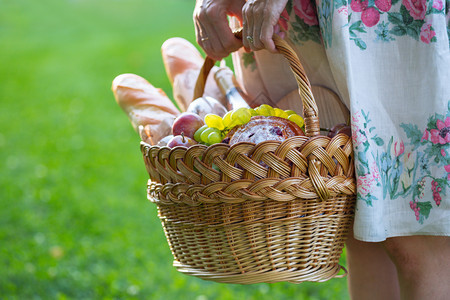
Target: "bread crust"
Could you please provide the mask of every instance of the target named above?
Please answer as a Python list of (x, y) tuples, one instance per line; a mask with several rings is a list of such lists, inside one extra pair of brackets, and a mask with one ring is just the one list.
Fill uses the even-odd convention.
[(234, 127), (228, 134), (229, 144), (232, 145), (241, 142), (251, 142), (256, 144), (262, 142), (271, 140), (272, 141), (283, 141), (292, 136), (302, 136), (306, 135), (298, 125), (291, 121), (283, 118), (272, 116), (255, 116), (246, 124)]

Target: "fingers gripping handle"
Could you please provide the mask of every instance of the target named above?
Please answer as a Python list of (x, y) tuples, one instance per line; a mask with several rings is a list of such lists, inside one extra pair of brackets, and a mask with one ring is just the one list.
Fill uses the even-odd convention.
[[(287, 60), (298, 84), (300, 94), (303, 106), (303, 114), (305, 122), (305, 134), (309, 137), (320, 135), (320, 128), (317, 105), (313, 96), (310, 83), (307, 77), (303, 67), (296, 53), (288, 43), (277, 35), (274, 33), (273, 38), (274, 42), (277, 49)], [(210, 71), (216, 62), (209, 57), (206, 57), (203, 66), (200, 71), (199, 76), (194, 91), (194, 99), (202, 96), (204, 91), (206, 80)], [(242, 39), (242, 29), (234, 33), (237, 38)]]

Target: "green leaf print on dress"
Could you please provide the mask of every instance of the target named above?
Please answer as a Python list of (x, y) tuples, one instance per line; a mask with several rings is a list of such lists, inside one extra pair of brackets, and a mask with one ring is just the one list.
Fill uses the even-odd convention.
[(350, 40), (354, 41), (357, 46), (362, 50), (365, 50), (367, 47), (366, 43), (357, 35), (357, 32), (362, 33), (366, 33), (366, 31), (363, 25), (361, 20), (356, 22), (354, 22), (351, 26), (350, 24), (349, 30)]
[(445, 19), (445, 9), (444, 0), (350, 0), (350, 6), (351, 10), (348, 17), (350, 39), (354, 41), (356, 46), (363, 50), (367, 49), (367, 39), (374, 34), (375, 37), (374, 42), (390, 42), (395, 40), (400, 37), (409, 37), (423, 43), (428, 44), (437, 42), (437, 38), (435, 30), (431, 22), (434, 18), (430, 15), (441, 15)]
[[(286, 8), (281, 15), (280, 21), (280, 25), (283, 29), (287, 30), (290, 19), (291, 30), (289, 32), (290, 39), (297, 44), (300, 45), (308, 41), (313, 41), (320, 44), (321, 42), (321, 38), (318, 18), (317, 17), (316, 9), (314, 0), (289, 0), (287, 3)], [(293, 16), (290, 15), (294, 12)]]
[(334, 9), (334, 5), (332, 0), (321, 0), (317, 2), (320, 3), (320, 8), (318, 11), (318, 18), (324, 46), (327, 48), (331, 47), (332, 43), (332, 25)]
[(377, 25), (377, 29), (375, 30), (376, 36), (377, 34), (376, 41), (387, 42), (395, 40), (394, 36), (393, 38), (388, 28), (389, 24), (384, 21), (383, 21)]
[(246, 68), (250, 67), (252, 71), (256, 70), (256, 61), (255, 59), (254, 52), (243, 52), (242, 54), (242, 58), (245, 69)]
[(367, 114), (362, 110), (352, 115), (352, 137), (354, 148), (356, 173), (358, 178), (357, 183), (358, 188), (357, 195), (358, 200), (364, 200), (368, 206), (372, 206), (372, 202), (379, 199), (374, 195), (375, 187), (381, 186), (381, 177), (378, 165), (376, 163), (376, 157), (372, 156), (367, 156), (370, 147), (372, 147), (373, 143), (377, 146), (382, 146), (385, 142), (375, 134), (372, 134), (376, 127), (370, 127), (371, 120), (368, 112)]
[[(407, 139), (401, 140), (391, 136), (387, 142), (376, 135), (377, 128), (371, 127), (369, 114), (361, 110), (352, 115), (352, 137), (355, 151), (358, 192), (358, 200), (364, 201), (368, 206), (372, 206), (372, 200), (379, 200), (374, 195), (375, 188), (382, 186), (384, 200), (408, 201), (415, 218), (420, 224), (424, 223), (429, 216), (431, 211), (439, 207), (442, 200), (448, 198), (447, 194), (450, 186), (450, 112), (448, 108), (445, 114), (437, 113), (429, 117), (426, 128), (420, 129), (416, 124), (404, 123), (400, 125)], [(450, 100), (447, 105), (450, 109)], [(369, 155), (369, 146), (372, 150)]]

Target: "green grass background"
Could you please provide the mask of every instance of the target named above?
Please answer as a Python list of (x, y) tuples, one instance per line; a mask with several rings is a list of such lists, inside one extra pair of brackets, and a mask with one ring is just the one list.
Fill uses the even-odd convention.
[(146, 175), (139, 148), (139, 138), (114, 100), (110, 87), (113, 78), (122, 73), (131, 72), (142, 76), (171, 95), (171, 87), (164, 70), (160, 52), (160, 45), (169, 37), (180, 36), (195, 42), (192, 20), (193, 1), (179, 0), (0, 0), (0, 243), (0, 298), (9, 299), (307, 299), (348, 299), (345, 279), (334, 279), (325, 283), (229, 285), (205, 281), (178, 273), (171, 265), (172, 258), (153, 204), (146, 200)]

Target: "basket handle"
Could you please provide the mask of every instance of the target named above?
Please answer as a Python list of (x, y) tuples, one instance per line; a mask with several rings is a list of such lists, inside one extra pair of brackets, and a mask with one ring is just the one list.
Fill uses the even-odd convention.
[[(303, 106), (303, 115), (305, 123), (305, 134), (309, 137), (320, 135), (320, 128), (317, 105), (313, 96), (311, 89), (311, 85), (307, 77), (303, 67), (296, 53), (288, 43), (276, 34), (274, 34), (273, 37), (276, 49), (288, 60), (291, 70), (293, 73), (298, 84), (299, 92)], [(211, 58), (207, 56), (201, 69), (199, 74), (194, 91), (194, 99), (201, 97), (203, 94), (207, 78), (210, 71), (215, 64), (215, 61)], [(242, 40), (242, 30), (234, 32), (235, 37)]]

